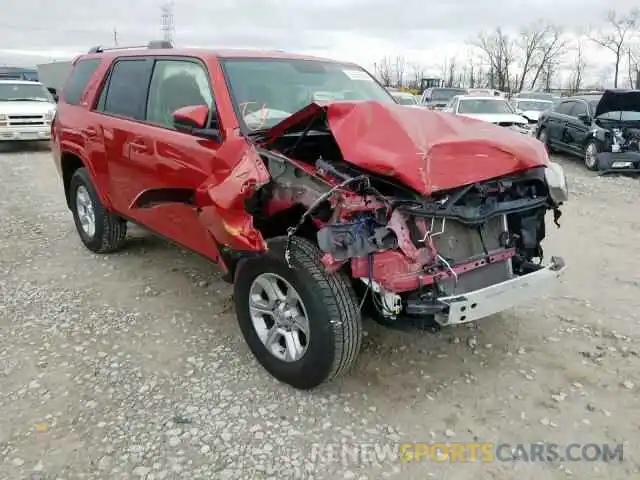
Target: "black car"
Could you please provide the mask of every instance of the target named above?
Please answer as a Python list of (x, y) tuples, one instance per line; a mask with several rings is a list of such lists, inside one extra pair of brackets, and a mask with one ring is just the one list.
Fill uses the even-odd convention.
[(544, 143), (550, 152), (559, 151), (583, 157), (586, 168), (606, 173), (617, 172), (640, 173), (640, 90), (613, 89), (594, 94), (585, 94), (563, 99), (550, 110), (540, 116), (536, 131), (536, 137)]
[(463, 88), (447, 87), (433, 87), (425, 90), (421, 96), (420, 105), (424, 106), (430, 109), (440, 110), (445, 107), (452, 98), (457, 95), (463, 95), (468, 93), (468, 90)]

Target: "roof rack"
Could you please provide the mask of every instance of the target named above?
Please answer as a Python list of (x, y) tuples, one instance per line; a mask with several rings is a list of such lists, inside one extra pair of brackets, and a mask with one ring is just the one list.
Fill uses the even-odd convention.
[(91, 48), (88, 53), (101, 53), (107, 51), (118, 50), (147, 48), (148, 49), (169, 49), (173, 48), (173, 44), (169, 41), (165, 40), (153, 40), (144, 45), (139, 45), (111, 47), (107, 48), (99, 45)]

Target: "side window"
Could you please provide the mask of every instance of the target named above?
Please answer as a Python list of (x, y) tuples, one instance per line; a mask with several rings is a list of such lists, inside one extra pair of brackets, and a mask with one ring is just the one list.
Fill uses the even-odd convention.
[(127, 59), (116, 61), (112, 68), (108, 83), (104, 88), (99, 101), (98, 110), (111, 114), (138, 120), (144, 120), (149, 79), (153, 62), (149, 59)]
[(73, 105), (78, 105), (86, 87), (90, 79), (97, 69), (101, 62), (101, 59), (93, 59), (78, 60), (69, 76), (63, 88), (62, 97), (66, 103)]
[(214, 98), (209, 83), (209, 77), (205, 68), (197, 62), (188, 60), (157, 60), (150, 83), (146, 120), (152, 123), (159, 124), (169, 128), (173, 128), (172, 115), (174, 111), (185, 106), (206, 105), (212, 110), (214, 106)]
[(577, 117), (583, 115), (587, 115), (588, 113), (587, 107), (586, 103), (579, 101), (577, 102), (572, 102), (574, 103), (572, 107), (570, 115), (574, 117)]
[(575, 102), (573, 101), (566, 101), (557, 105), (555, 111), (558, 113), (566, 115), (570, 115), (571, 113), (572, 108)]

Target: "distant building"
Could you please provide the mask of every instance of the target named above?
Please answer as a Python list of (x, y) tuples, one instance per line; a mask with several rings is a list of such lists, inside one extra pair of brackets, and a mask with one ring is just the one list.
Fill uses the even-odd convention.
[(59, 92), (61, 91), (72, 68), (72, 61), (61, 61), (37, 65), (37, 71), (40, 82), (49, 89), (54, 89)]
[(0, 68), (0, 79), (28, 80), (33, 81), (38, 81), (38, 71), (33, 68), (11, 67), (4, 66)]

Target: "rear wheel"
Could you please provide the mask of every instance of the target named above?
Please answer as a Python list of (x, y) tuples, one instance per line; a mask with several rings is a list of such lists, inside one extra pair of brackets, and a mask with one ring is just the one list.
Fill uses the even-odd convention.
[(127, 226), (126, 221), (106, 210), (102, 204), (86, 168), (80, 168), (73, 173), (68, 191), (71, 208), (78, 233), (84, 245), (90, 250), (96, 253), (108, 253), (119, 249), (125, 243)]
[(239, 265), (234, 282), (234, 298), (239, 326), (254, 356), (269, 373), (279, 380), (299, 389), (310, 389), (348, 371), (355, 362), (360, 349), (362, 338), (361, 318), (354, 292), (345, 274), (326, 272), (320, 260), (320, 253), (315, 245), (303, 238), (293, 237), (289, 249), (292, 268), (288, 266), (285, 260), (286, 239), (280, 237), (269, 241), (269, 252), (260, 258), (248, 259)]
[(584, 161), (586, 168), (592, 171), (598, 170), (597, 155), (600, 151), (599, 144), (594, 140), (590, 140), (585, 147), (584, 157)]

